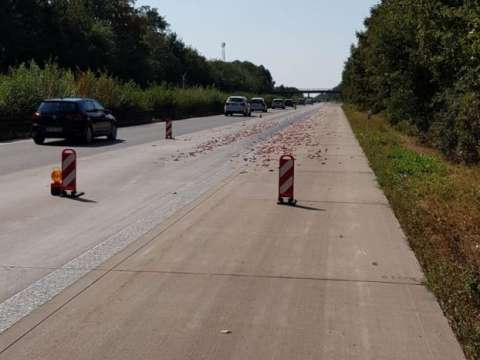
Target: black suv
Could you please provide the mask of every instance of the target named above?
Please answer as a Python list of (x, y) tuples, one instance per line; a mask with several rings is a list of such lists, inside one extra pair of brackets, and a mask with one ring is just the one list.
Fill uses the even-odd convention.
[(96, 100), (83, 98), (61, 98), (44, 100), (40, 105), (37, 111), (33, 116), (32, 137), (36, 144), (42, 144), (46, 138), (63, 138), (72, 139), (79, 138), (89, 145), (96, 136), (107, 136), (108, 139), (115, 140), (117, 136), (117, 126), (115, 117)]

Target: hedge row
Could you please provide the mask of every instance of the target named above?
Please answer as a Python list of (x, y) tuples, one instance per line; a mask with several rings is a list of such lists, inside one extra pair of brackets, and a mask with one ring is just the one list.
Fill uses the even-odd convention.
[(366, 30), (357, 34), (359, 43), (352, 47), (351, 55), (346, 64), (343, 76), (342, 91), (345, 100), (375, 112), (385, 112), (392, 125), (404, 121), (416, 128), (420, 138), (443, 151), (447, 156), (469, 163), (480, 163), (480, 30), (480, 3), (476, 1), (446, 1), (390, 0), (381, 2), (373, 8), (371, 14), (365, 21)]
[(36, 63), (32, 62), (10, 69), (8, 73), (0, 76), (0, 139), (8, 139), (28, 135), (31, 123), (31, 117), (42, 100), (46, 98), (61, 97), (89, 97), (97, 99), (117, 116), (121, 125), (143, 123), (166, 116), (172, 116), (178, 119), (194, 115), (198, 116), (218, 113), (222, 111), (225, 100), (228, 95), (214, 88), (177, 88), (166, 85), (153, 85), (144, 89), (132, 82), (123, 82), (104, 73), (97, 74), (90, 71), (76, 73), (63, 69), (52, 62), (41, 68)]

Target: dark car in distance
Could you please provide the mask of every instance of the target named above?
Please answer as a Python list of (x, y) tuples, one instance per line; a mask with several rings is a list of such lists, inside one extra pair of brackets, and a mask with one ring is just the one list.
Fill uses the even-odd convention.
[(285, 109), (286, 107), (284, 99), (273, 99), (273, 100), (271, 105), (272, 109)]
[(115, 140), (117, 136), (117, 123), (115, 117), (97, 101), (93, 99), (81, 98), (58, 98), (56, 99), (49, 99), (42, 101), (38, 109), (33, 116), (32, 137), (36, 144), (43, 144), (46, 138), (65, 138), (69, 140), (77, 139), (81, 139), (88, 144), (92, 142), (95, 137), (104, 136), (111, 140)]

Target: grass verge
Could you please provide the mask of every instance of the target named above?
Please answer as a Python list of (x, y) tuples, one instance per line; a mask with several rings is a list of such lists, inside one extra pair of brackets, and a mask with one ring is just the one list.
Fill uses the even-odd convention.
[(366, 114), (358, 111), (353, 106), (345, 105), (344, 110), (357, 137), (385, 193), (409, 240), (410, 244), (423, 268), (426, 277), (427, 285), (436, 296), (463, 348), (468, 359), (480, 359), (480, 168), (451, 163), (433, 150), (417, 145), (415, 139), (394, 128), (381, 116), (374, 116), (369, 121)]

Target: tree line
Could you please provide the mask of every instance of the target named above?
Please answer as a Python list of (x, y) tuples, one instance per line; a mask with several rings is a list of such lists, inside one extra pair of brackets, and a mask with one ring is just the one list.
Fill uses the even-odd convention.
[(382, 0), (380, 4), (372, 8), (371, 14), (365, 21), (365, 30), (356, 34), (359, 42), (351, 47), (351, 54), (345, 66), (341, 88), (344, 99), (363, 108), (385, 113), (392, 124), (410, 125), (422, 139), (439, 148), (448, 156), (467, 162), (480, 162), (480, 2), (470, 0)]
[(274, 82), (268, 69), (248, 62), (237, 61), (233, 62), (209, 61), (194, 49), (188, 46), (173, 32), (164, 17), (160, 15), (157, 9), (146, 6), (136, 7), (134, 0), (1, 0), (0, 5), (0, 71), (5, 74), (8, 69), (33, 60), (41, 66), (54, 62), (66, 69), (107, 73), (124, 81), (132, 80), (143, 87), (164, 83), (175, 86), (212, 86), (225, 91), (245, 91), (255, 93), (267, 93), (273, 89)]

